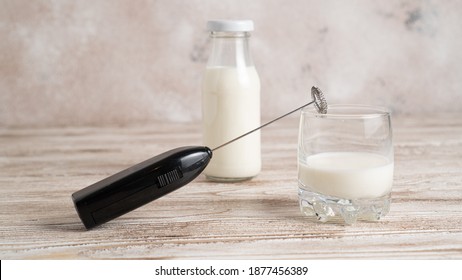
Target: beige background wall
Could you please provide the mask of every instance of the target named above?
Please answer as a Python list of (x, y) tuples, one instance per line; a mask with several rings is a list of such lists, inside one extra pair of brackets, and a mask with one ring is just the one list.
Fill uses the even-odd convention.
[(0, 126), (49, 125), (126, 124), (156, 120), (200, 121), (200, 96), (201, 78), (210, 47), (204, 23), (209, 19), (254, 19), (256, 28), (251, 43), (251, 51), (262, 81), (262, 113), (264, 118), (277, 116), (305, 102), (311, 85), (317, 85), (324, 90), (330, 103), (367, 103), (391, 107), (396, 114), (414, 114), (462, 111), (462, 1), (317, 1), (247, 0), (203, 1), (195, 0), (123, 1), (52, 1), (0, 0)]

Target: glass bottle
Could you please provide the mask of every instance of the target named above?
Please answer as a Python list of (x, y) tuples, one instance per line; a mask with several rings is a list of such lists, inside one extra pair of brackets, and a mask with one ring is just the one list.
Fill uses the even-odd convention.
[[(203, 139), (204, 144), (212, 149), (259, 126), (260, 126), (260, 80), (250, 55), (249, 46), (250, 32), (254, 27), (253, 21), (249, 20), (229, 21), (220, 20), (207, 22), (207, 26), (213, 45), (203, 78), (202, 95)], [(204, 172), (208, 179), (218, 181), (237, 181), (249, 179), (257, 175), (261, 169), (261, 143), (260, 130), (249, 135), (213, 152), (213, 157)]]

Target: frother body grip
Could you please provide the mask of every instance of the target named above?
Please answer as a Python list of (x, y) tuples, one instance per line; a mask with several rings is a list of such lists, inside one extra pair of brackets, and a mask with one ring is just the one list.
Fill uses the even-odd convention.
[(174, 149), (163, 153), (140, 163), (104, 179), (72, 194), (73, 201), (80, 218), (87, 229), (89, 229), (109, 221), (133, 210), (167, 194), (187, 184), (197, 177), (205, 168), (209, 162), (212, 156), (212, 152), (208, 147), (196, 146), (189, 146)]

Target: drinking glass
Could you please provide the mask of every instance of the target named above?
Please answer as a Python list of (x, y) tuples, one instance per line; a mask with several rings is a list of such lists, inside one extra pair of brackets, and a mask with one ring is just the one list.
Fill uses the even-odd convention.
[(324, 222), (334, 219), (347, 224), (354, 224), (358, 219), (374, 221), (378, 220), (388, 213), (390, 206), (394, 164), (391, 120), (389, 111), (385, 108), (361, 105), (330, 105), (326, 114), (318, 113), (315, 108), (306, 107), (301, 112), (298, 148), (298, 173), (299, 201), (301, 212), (307, 216), (315, 216), (319, 221)]

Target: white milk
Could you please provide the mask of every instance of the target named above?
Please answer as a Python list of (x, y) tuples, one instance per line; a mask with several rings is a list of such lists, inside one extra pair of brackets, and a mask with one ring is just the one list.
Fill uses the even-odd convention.
[(373, 198), (380, 197), (390, 192), (392, 186), (393, 176), (393, 163), (387, 158), (378, 154), (355, 152), (334, 152), (330, 153), (322, 153), (310, 156), (306, 159), (306, 163), (299, 163), (298, 174), (299, 181), (310, 189), (319, 193), (335, 197), (352, 199), (359, 198)]
[[(202, 103), (203, 113), (203, 141), (205, 145), (212, 149), (259, 126), (260, 126), (260, 82), (256, 69), (252, 66), (239, 68), (229, 67), (207, 67), (203, 83)], [(204, 172), (208, 177), (243, 179), (255, 176), (261, 171), (260, 131), (257, 131), (237, 141), (214, 152), (211, 160)]]

